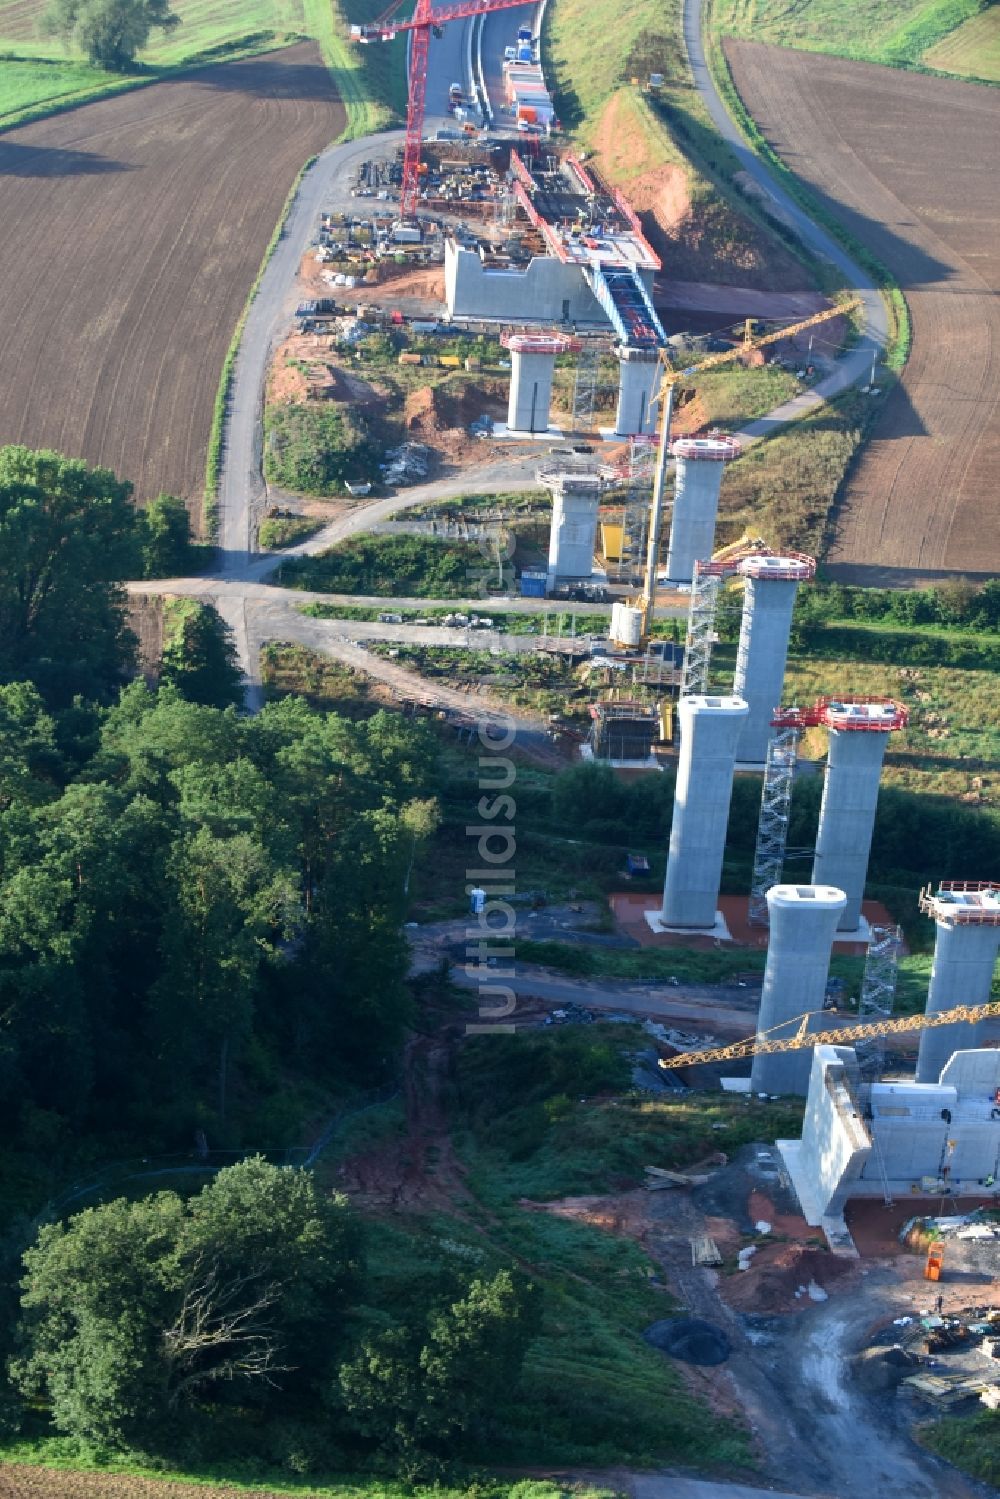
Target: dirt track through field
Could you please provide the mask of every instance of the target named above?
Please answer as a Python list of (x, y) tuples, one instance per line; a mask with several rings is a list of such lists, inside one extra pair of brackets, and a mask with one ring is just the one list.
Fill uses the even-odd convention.
[(770, 144), (836, 218), (892, 271), (904, 291), (913, 324), (913, 347), (902, 382), (890, 396), (844, 494), (828, 559), (833, 576), (858, 582), (908, 581), (950, 573), (980, 574), (1000, 570), (1000, 176), (996, 169), (1000, 124), (1000, 92), (988, 88), (761, 44), (728, 41), (725, 48), (739, 93)]
[(133, 482), (143, 500), (163, 490), (188, 497), (201, 493), (214, 394), (232, 332), (294, 177), (308, 157), (327, 145), (342, 131), (346, 116), (313, 43), (250, 60), (216, 67), (68, 112), (0, 136), (0, 441), (50, 447), (107, 467)]

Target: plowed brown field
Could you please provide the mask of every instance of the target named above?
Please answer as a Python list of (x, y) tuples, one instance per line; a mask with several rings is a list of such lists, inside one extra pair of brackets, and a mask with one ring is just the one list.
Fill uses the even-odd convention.
[[(99, 1472), (75, 1472), (3, 1463), (0, 1467), (0, 1494), (5, 1499), (281, 1499), (278, 1494), (266, 1487), (248, 1491), (245, 1487), (236, 1489), (226, 1485), (209, 1485), (178, 1483), (134, 1476)], [(310, 1499), (309, 1490), (301, 1490), (301, 1499)]]
[(846, 489), (829, 558), (832, 575), (859, 582), (907, 581), (956, 573), (978, 574), (1000, 570), (1000, 294), (1000, 90), (761, 44), (728, 41), (725, 46), (736, 87), (769, 143), (828, 209), (893, 272), (904, 292), (914, 326), (912, 351), (901, 383), (889, 399)]
[(140, 499), (163, 490), (187, 497), (201, 493), (213, 402), (225, 351), (292, 181), (307, 158), (332, 142), (346, 119), (315, 45), (308, 43), (250, 60), (214, 67), (35, 123), (0, 136), (0, 441), (51, 447), (112, 469), (135, 484)]

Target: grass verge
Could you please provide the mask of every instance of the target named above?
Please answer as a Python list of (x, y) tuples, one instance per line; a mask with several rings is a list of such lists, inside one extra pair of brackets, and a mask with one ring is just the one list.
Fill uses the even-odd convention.
[(293, 203), (303, 178), (317, 158), (313, 156), (306, 161), (292, 184), (237, 323), (224, 360), (214, 404), (206, 462), (203, 508), (203, 528), (206, 535), (216, 539), (218, 518), (218, 486), (221, 469), (226, 418), (236, 359), (249, 311), (258, 293), (263, 276), (280, 240)]
[(846, 57), (926, 73), (955, 73), (988, 82), (1000, 80), (988, 67), (981, 73), (976, 66), (1000, 35), (1000, 18), (991, 15), (990, 0), (878, 0), (877, 4), (844, 5), (841, 0), (810, 0), (807, 5), (790, 6), (783, 0), (715, 0), (720, 26), (730, 36)]
[(960, 1469), (994, 1488), (1000, 1487), (1000, 1412), (981, 1410), (969, 1415), (948, 1416), (918, 1428), (918, 1437), (922, 1444)]
[(889, 313), (889, 338), (885, 353), (885, 364), (889, 370), (898, 372), (907, 361), (912, 335), (908, 309), (899, 285), (888, 268), (850, 234), (838, 220), (824, 209), (769, 144), (746, 107), (735, 85), (722, 44), (723, 21), (719, 12), (719, 0), (706, 0), (705, 28), (704, 32), (706, 57), (713, 80), (728, 111), (746, 139), (788, 192), (816, 223), (821, 224), (860, 266), (869, 273), (882, 294)]

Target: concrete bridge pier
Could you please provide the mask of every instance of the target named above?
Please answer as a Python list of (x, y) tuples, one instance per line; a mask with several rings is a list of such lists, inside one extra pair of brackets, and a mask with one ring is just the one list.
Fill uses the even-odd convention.
[(656, 409), (653, 403), (659, 386), (659, 355), (657, 350), (620, 346), (615, 350), (619, 363), (619, 389), (615, 433), (619, 437), (645, 435), (656, 431)]

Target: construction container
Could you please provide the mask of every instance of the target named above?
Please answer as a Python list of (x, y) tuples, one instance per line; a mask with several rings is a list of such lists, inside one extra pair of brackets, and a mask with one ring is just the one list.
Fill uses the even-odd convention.
[(398, 357), (398, 363), (401, 365), (422, 365), (423, 361), (423, 357), (418, 353), (412, 352), (401, 352)]
[(464, 368), (469, 372), (475, 372), (482, 369), (482, 359), (478, 356), (469, 355), (464, 359)]
[(601, 547), (604, 560), (610, 563), (621, 563), (624, 529), (623, 525), (602, 522), (600, 527), (601, 535)]
[(526, 569), (521, 573), (520, 582), (520, 591), (522, 596), (544, 598), (546, 593), (547, 571), (542, 569)]
[(439, 367), (456, 369), (461, 368), (462, 362), (461, 357), (456, 355), (442, 355), (438, 357), (437, 362)]

